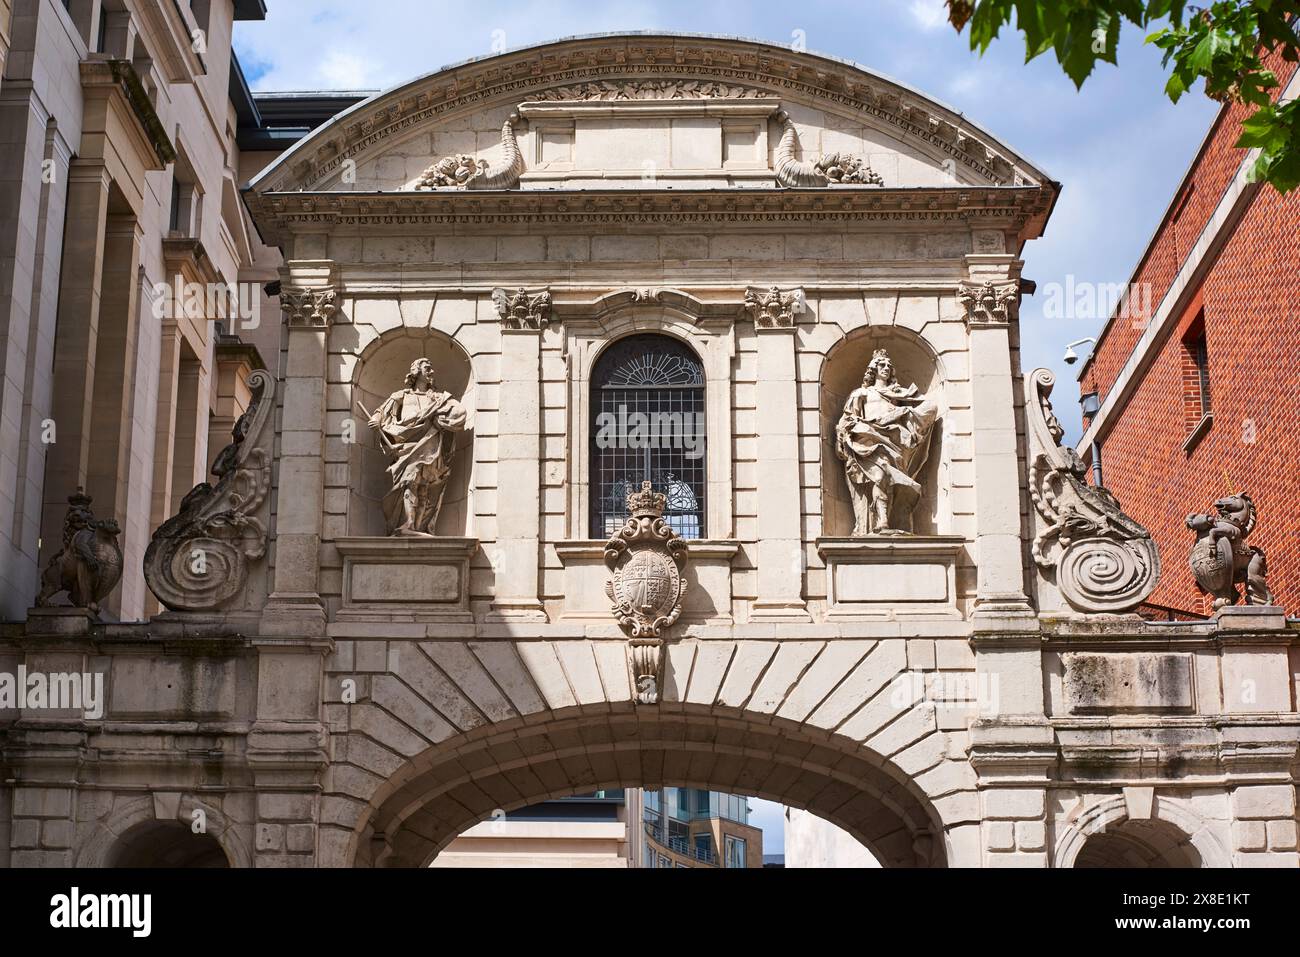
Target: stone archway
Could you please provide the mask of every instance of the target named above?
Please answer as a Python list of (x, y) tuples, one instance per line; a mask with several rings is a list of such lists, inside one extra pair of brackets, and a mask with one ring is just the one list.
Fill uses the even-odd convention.
[(1115, 796), (1094, 805), (1065, 827), (1056, 847), (1055, 862), (1058, 867), (1197, 868), (1232, 867), (1229, 854), (1199, 816), (1167, 799), (1156, 798), (1150, 817), (1132, 818), (1124, 796)]
[(920, 788), (890, 762), (853, 741), (835, 735), (810, 733), (793, 723), (736, 710), (688, 706), (677, 711), (629, 706), (577, 707), (549, 716), (519, 719), (490, 726), (420, 754), (397, 769), (356, 812), (354, 829), (344, 839), (321, 843), (334, 847), (338, 858), (321, 863), (367, 866), (423, 866), (465, 829), (494, 815), (552, 798), (603, 788), (681, 786), (717, 790), (764, 798), (811, 811), (843, 828), (870, 850), (884, 866), (945, 866), (951, 859), (945, 823)]

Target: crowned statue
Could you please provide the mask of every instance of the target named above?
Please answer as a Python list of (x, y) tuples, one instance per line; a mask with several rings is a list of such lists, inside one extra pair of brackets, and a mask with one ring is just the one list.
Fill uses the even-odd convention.
[(915, 384), (905, 387), (898, 383), (892, 361), (885, 349), (877, 349), (867, 367), (861, 387), (851, 392), (835, 430), (835, 450), (844, 463), (855, 518), (854, 537), (911, 533), (913, 529), (912, 516), (922, 490), (917, 478), (927, 459), (933, 425), (937, 415), (937, 405), (918, 390)]
[(375, 429), (380, 447), (389, 461), (388, 474), (393, 488), (384, 496), (383, 505), (388, 533), (395, 536), (432, 536), (450, 475), (454, 451), (455, 434), (464, 430), (467, 416), (464, 406), (448, 393), (434, 390), (434, 366), (426, 357), (414, 361), (405, 380), (405, 388), (392, 394), (373, 414), (367, 413), (369, 426)]

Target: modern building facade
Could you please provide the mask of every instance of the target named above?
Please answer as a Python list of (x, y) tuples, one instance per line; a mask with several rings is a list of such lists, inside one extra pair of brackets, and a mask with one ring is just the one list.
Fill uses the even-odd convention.
[[(757, 41), (666, 34), (568, 38), (451, 67), (352, 105), (283, 152), (241, 190), (243, 202), (272, 263), (281, 321), (210, 484), (188, 492), (126, 560), (167, 611), (91, 610), (101, 571), (65, 548), (56, 569), (85, 602), (36, 606), (0, 628), (0, 674), (83, 675), (101, 701), (0, 700), (0, 863), (22, 866), (165, 862), (249, 866), (426, 866), (461, 837), (524, 807), (613, 788), (754, 795), (814, 813), (852, 835), (884, 866), (1296, 865), (1296, 628), (1275, 605), (1230, 609), (1204, 621), (1148, 622), (1134, 613), (1174, 559), (1085, 479), (1051, 411), (1052, 374), (1019, 368), (1020, 253), (1044, 231), (1060, 186), (1027, 158), (943, 105), (857, 65)], [(110, 549), (107, 516), (144, 521), (97, 492), (95, 522), (75, 506), (46, 540)], [(47, 468), (42, 500), (68, 496)]]
[[(1283, 196), (1269, 186), (1246, 181), (1255, 154), (1235, 147), (1248, 108), (1226, 104), (1215, 120), (1134, 271), (1128, 290), (1079, 374), (1081, 393), (1094, 397), (1099, 411), (1087, 424), (1078, 452), (1091, 462), (1099, 456), (1105, 481), (1131, 514), (1149, 528), (1167, 560), (1153, 604), (1208, 615), (1212, 598), (1199, 591), (1186, 559), (1195, 537), (1184, 522), (1187, 513), (1209, 511), (1217, 499), (1245, 491), (1251, 496), (1259, 516), (1248, 543), (1266, 550), (1269, 584), (1279, 604), (1293, 609), (1300, 600), (1300, 520), (1293, 505), (1300, 493), (1294, 462), (1300, 446), (1293, 424), (1300, 418), (1300, 392), (1294, 385), (1300, 350), (1300, 193)], [(1300, 92), (1296, 65), (1275, 57), (1280, 97), (1293, 100)]]
[(660, 790), (643, 792), (640, 799), (643, 811), (641, 832), (638, 836), (639, 854), (633, 854), (638, 866), (652, 868), (722, 867), (727, 868), (755, 868), (763, 866), (762, 831), (749, 823), (750, 808), (747, 799), (741, 796), (691, 788), (665, 788)]

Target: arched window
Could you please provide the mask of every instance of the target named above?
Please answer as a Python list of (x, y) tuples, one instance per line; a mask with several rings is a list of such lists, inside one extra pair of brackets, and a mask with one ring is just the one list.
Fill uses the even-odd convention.
[(706, 419), (703, 367), (697, 355), (688, 346), (668, 336), (640, 333), (620, 340), (606, 349), (597, 362), (591, 379), (591, 537), (606, 538), (617, 532), (627, 518), (626, 499), (629, 489), (636, 489), (647, 479), (668, 498), (665, 520), (683, 538), (701, 538), (705, 529), (706, 453)]

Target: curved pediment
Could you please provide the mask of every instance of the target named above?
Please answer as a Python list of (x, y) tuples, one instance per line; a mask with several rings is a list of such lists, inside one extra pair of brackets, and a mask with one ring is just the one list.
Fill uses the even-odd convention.
[(956, 112), (907, 87), (847, 62), (755, 41), (689, 36), (628, 35), (568, 39), (451, 66), (369, 99), (333, 119), (292, 148), (250, 184), (254, 192), (325, 191), (349, 192), (498, 189), (682, 188), (852, 186), (898, 188), (960, 186), (1046, 186), (1051, 182), (1040, 170)]

